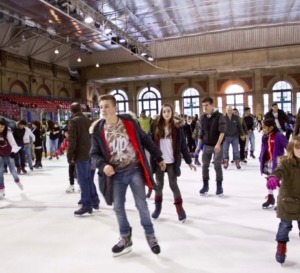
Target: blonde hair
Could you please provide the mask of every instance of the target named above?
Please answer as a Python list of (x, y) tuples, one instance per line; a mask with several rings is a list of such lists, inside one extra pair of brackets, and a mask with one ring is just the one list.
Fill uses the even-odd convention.
[(300, 136), (295, 136), (289, 143), (287, 147), (287, 152), (286, 156), (282, 157), (281, 160), (282, 161), (286, 161), (290, 163), (296, 164), (297, 163), (297, 159), (294, 153), (294, 148), (296, 147), (298, 150), (300, 147)]

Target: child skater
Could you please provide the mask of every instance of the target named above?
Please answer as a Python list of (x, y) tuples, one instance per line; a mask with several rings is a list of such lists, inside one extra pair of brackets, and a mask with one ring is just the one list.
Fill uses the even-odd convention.
[(292, 229), (292, 221), (295, 220), (298, 222), (298, 227), (300, 232), (300, 158), (300, 136), (295, 136), (288, 146), (286, 156), (281, 158), (279, 166), (267, 179), (267, 187), (274, 189), (280, 187), (277, 203), (277, 217), (281, 219), (276, 237), (276, 241), (278, 242), (276, 256), (276, 261), (282, 264), (285, 262), (286, 254), (286, 244), (289, 240), (289, 233)]
[[(68, 130), (67, 126), (64, 130), (64, 135), (65, 137), (59, 149), (52, 154), (51, 157), (57, 157), (58, 159), (58, 155), (60, 155), (64, 153), (68, 148), (69, 144), (68, 136)], [(69, 169), (68, 167), (69, 174), (69, 178), (70, 186), (66, 189), (66, 193), (71, 193), (75, 192), (74, 182), (75, 176), (74, 178), (75, 166), (74, 164), (69, 164)]]
[[(287, 146), (288, 142), (285, 136), (279, 131), (277, 127), (274, 119), (265, 119), (263, 122), (262, 130), (263, 128), (262, 144), (260, 156), (260, 169), (262, 174), (268, 175), (274, 171), (277, 166), (277, 161), (279, 157), (284, 155), (284, 150)], [(273, 189), (269, 188), (268, 189), (267, 201), (262, 204), (262, 208), (265, 209), (271, 207), (275, 204), (275, 199), (273, 193)]]
[[(167, 165), (166, 169), (167, 175), (168, 173), (169, 184), (174, 196), (174, 202), (178, 216), (179, 221), (184, 221), (186, 218), (186, 214), (182, 206), (182, 197), (177, 182), (177, 177), (180, 176), (181, 154), (183, 155), (185, 161), (193, 171), (197, 168), (192, 164), (192, 160), (186, 143), (183, 128), (183, 123), (181, 119), (174, 117), (174, 112), (172, 106), (169, 104), (164, 104), (161, 109), (160, 114), (154, 121), (151, 127), (151, 133), (153, 140), (163, 153), (163, 157)], [(164, 177), (164, 172), (157, 167), (154, 160), (151, 157), (151, 164), (156, 177), (157, 189), (155, 193), (155, 209), (152, 214), (152, 218), (156, 219), (159, 217), (161, 210), (163, 197)]]
[(5, 194), (4, 175), (4, 164), (8, 164), (7, 165), (13, 177), (15, 182), (21, 190), (23, 190), (23, 186), (20, 181), (16, 170), (14, 159), (14, 153), (17, 153), (20, 149), (16, 143), (12, 133), (11, 131), (4, 120), (0, 119), (0, 200), (4, 198)]

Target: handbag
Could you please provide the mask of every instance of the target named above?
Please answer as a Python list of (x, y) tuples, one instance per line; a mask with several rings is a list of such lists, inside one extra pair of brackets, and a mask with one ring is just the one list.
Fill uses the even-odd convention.
[(12, 152), (12, 148), (8, 142), (6, 138), (0, 137), (0, 156), (5, 157), (10, 156), (11, 152)]

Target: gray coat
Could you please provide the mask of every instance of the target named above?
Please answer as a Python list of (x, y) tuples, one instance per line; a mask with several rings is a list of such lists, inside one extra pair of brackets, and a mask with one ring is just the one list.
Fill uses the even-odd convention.
[(270, 176), (276, 176), (281, 182), (279, 193), (277, 200), (277, 217), (283, 220), (295, 220), (300, 221), (300, 159), (297, 159), (295, 163), (288, 162), (285, 158), (276, 169)]

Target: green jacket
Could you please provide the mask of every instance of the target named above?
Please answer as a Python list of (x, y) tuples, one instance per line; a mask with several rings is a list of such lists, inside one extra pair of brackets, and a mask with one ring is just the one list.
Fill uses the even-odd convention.
[(276, 176), (281, 182), (279, 193), (277, 200), (277, 217), (283, 220), (295, 220), (300, 221), (300, 159), (297, 159), (297, 163), (293, 164), (284, 160), (280, 164), (276, 169), (270, 176)]

